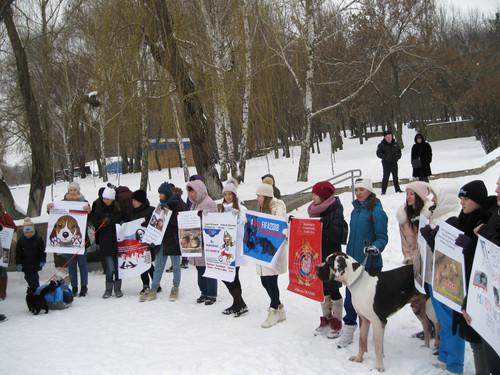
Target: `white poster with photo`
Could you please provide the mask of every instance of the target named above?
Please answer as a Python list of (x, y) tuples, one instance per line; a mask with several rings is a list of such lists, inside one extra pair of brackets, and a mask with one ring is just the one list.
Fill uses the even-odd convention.
[(124, 223), (120, 225), (116, 223), (116, 228), (118, 247), (118, 268), (119, 278), (122, 279), (138, 277), (144, 272), (150, 269), (152, 262), (149, 246), (141, 242), (142, 239), (145, 233), (145, 228), (141, 225), (144, 221), (144, 219), (138, 219), (133, 221)]
[(162, 241), (168, 225), (172, 212), (166, 207), (159, 205), (155, 209), (153, 213), (146, 229), (145, 234), (142, 241), (147, 244), (161, 245)]
[(46, 253), (53, 253), (78, 254), (84, 254), (85, 248), (85, 235), (88, 215), (84, 208), (89, 205), (87, 202), (65, 201), (54, 202), (54, 207), (50, 210), (47, 230)]
[(500, 247), (480, 236), (479, 236), (472, 269), (470, 277), (466, 309), (472, 320), (471, 326), (479, 333), (482, 338), (486, 340), (495, 351), (500, 355)]
[(444, 222), (440, 224), (435, 240), (435, 245), (433, 261), (433, 277), (432, 282), (433, 294), (436, 299), (456, 311), (461, 313), (461, 308), (465, 295), (465, 271), (464, 264), (463, 249), (455, 244), (455, 242), (459, 235), (464, 233)]
[(202, 254), (203, 249), (201, 223), (201, 219), (198, 215), (198, 211), (180, 211), (177, 218), (178, 222), (179, 238), (181, 252), (183, 257), (202, 257), (203, 253)]
[(208, 213), (203, 219), (203, 235), (206, 270), (203, 276), (218, 279), (224, 281), (230, 282), (234, 281), (235, 275), (235, 258), (236, 254), (235, 246), (237, 226), (237, 216), (230, 213)]
[(2, 250), (0, 261), (0, 266), (4, 267), (8, 267), (9, 263), (10, 251), (11, 246), (14, 233), (14, 229), (13, 228), (9, 228), (4, 226), (2, 230), (1, 229), (0, 234), (1, 252)]
[(425, 282), (431, 284), (432, 276), (432, 253), (425, 239), (421, 234), (419, 230), (429, 224), (429, 220), (426, 216), (421, 215), (419, 219), (419, 224), (417, 240), (417, 246), (416, 259), (414, 259), (414, 264), (415, 287), (420, 293), (425, 294)]

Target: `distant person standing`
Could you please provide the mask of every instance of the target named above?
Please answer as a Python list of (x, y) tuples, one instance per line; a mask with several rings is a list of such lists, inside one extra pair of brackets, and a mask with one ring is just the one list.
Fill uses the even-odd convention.
[(432, 149), (429, 143), (427, 142), (422, 134), (418, 133), (415, 137), (415, 143), (412, 147), (411, 154), (411, 162), (413, 170), (413, 177), (417, 178), (421, 181), (429, 182), (429, 177), (432, 173), (431, 172), (430, 164), (432, 161)]
[(382, 191), (383, 196), (386, 192), (390, 173), (392, 175), (394, 186), (396, 192), (402, 192), (399, 186), (398, 175), (398, 161), (401, 157), (401, 148), (394, 138), (393, 134), (391, 130), (387, 130), (383, 134), (384, 136), (383, 140), (379, 143), (376, 154), (382, 161), (383, 170)]

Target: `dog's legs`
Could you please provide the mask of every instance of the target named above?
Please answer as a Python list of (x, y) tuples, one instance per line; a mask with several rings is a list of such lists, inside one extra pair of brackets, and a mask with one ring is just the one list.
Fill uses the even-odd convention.
[(373, 322), (373, 330), (374, 342), (376, 358), (376, 369), (380, 372), (385, 371), (383, 364), (383, 355), (384, 357), (383, 344), (384, 332), (385, 328), (384, 325), (378, 322)]
[(367, 348), (368, 334), (370, 325), (370, 321), (360, 315), (359, 314), (360, 320), (360, 326), (359, 347), (358, 354), (349, 358), (350, 361), (358, 362), (362, 362), (364, 353), (367, 352)]

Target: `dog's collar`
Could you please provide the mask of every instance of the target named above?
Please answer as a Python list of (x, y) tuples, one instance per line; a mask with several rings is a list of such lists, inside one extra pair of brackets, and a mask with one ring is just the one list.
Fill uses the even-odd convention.
[(365, 269), (366, 268), (362, 267), (362, 272), (360, 272), (358, 276), (348, 285), (347, 284), (345, 285), (349, 288), (351, 287), (358, 282), (361, 277), (365, 271)]

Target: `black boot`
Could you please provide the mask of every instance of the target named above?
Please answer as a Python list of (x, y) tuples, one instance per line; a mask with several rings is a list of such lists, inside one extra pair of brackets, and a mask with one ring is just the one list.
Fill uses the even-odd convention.
[(77, 286), (73, 286), (72, 288), (72, 292), (74, 296), (78, 295), (78, 288)]
[(80, 297), (84, 297), (86, 296), (88, 291), (87, 286), (82, 286), (80, 292), (78, 296)]
[(119, 298), (123, 296), (123, 294), (121, 290), (122, 280), (120, 279), (114, 281), (114, 293), (117, 298)]

